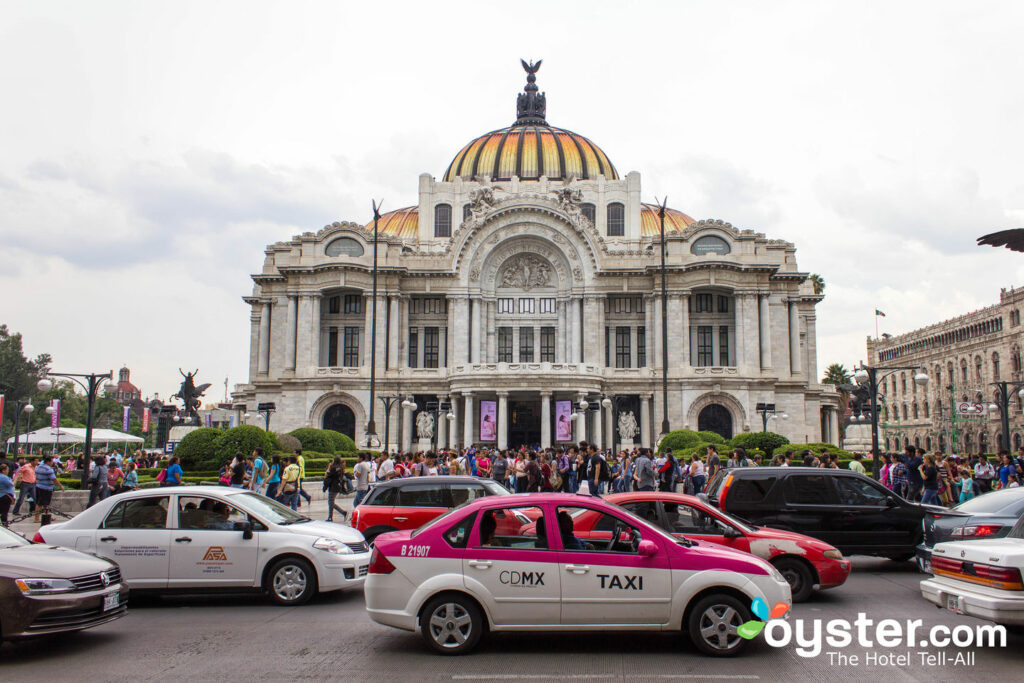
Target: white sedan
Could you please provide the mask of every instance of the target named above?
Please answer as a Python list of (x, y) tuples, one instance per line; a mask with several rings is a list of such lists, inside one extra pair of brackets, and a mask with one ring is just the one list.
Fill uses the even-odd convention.
[(371, 556), (362, 534), (347, 526), (309, 519), (268, 498), (246, 490), (213, 486), (186, 486), (143, 490), (109, 497), (66, 522), (41, 527), (34, 540), (92, 553), (115, 561), (133, 590), (168, 591), (198, 589), (263, 589), (280, 605), (299, 605), (309, 600), (314, 594), (363, 585)]

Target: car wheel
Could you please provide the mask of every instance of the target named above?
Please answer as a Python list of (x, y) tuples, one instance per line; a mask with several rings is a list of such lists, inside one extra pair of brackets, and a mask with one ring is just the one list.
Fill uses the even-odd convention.
[(317, 577), (314, 569), (309, 562), (301, 558), (293, 558), (289, 557), (276, 562), (267, 574), (265, 589), (277, 604), (289, 606), (301, 605), (308, 602), (317, 591)]
[(813, 590), (813, 577), (809, 569), (800, 560), (789, 558), (782, 558), (773, 563), (789, 584), (791, 589), (793, 602), (803, 602), (809, 598)]
[(714, 594), (702, 598), (694, 607), (689, 616), (688, 631), (691, 639), (696, 647), (704, 653), (713, 656), (734, 656), (744, 648), (747, 641), (738, 634), (738, 627), (745, 622), (750, 620), (750, 614), (744, 604), (734, 597), (724, 594)]
[(447, 655), (458, 655), (469, 651), (476, 646), (483, 633), (484, 627), (483, 616), (475, 603), (465, 597), (454, 595), (442, 595), (431, 601), (422, 612), (421, 621), (421, 629), (424, 640), (436, 652)]

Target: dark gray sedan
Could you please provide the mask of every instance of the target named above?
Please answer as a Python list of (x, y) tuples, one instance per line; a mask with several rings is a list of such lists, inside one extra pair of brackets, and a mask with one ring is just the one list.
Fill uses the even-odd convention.
[(947, 541), (975, 540), (1005, 537), (1024, 513), (1024, 488), (1016, 487), (983, 494), (945, 511), (930, 511), (923, 519), (923, 541), (917, 548), (916, 557), (920, 570), (928, 572), (932, 549), (935, 544)]
[(5, 528), (0, 527), (0, 636), (3, 640), (82, 630), (107, 623), (124, 615), (129, 591), (116, 564), (97, 557), (69, 549), (32, 543)]

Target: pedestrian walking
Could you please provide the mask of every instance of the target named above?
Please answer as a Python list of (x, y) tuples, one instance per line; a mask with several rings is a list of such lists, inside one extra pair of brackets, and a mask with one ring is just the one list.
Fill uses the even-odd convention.
[(10, 468), (6, 461), (0, 464), (0, 523), (4, 528), (9, 526), (8, 514), (11, 507), (14, 502), (14, 494), (15, 490), (13, 481), (8, 475)]
[[(311, 497), (303, 488), (303, 484), (305, 477), (305, 460), (300, 447), (295, 453), (297, 464), (299, 468), (299, 478), (297, 492), (298, 496), (306, 500), (307, 505), (311, 505)], [(301, 501), (297, 500), (297, 504), (301, 505)]]
[(300, 469), (297, 463), (297, 457), (293, 455), (288, 457), (288, 464), (284, 471), (282, 476), (281, 497), (281, 502), (294, 510), (298, 510), (298, 492), (300, 476)]
[(34, 521), (38, 523), (40, 514), (49, 512), (53, 491), (55, 487), (65, 490), (63, 486), (59, 481), (53, 463), (53, 455), (44, 457), (42, 463), (36, 467), (36, 507)]
[(277, 501), (281, 480), (281, 476), (283, 468), (280, 456), (275, 454), (272, 458), (268, 474), (267, 483), (266, 496)]
[(38, 458), (33, 458), (21, 466), (16, 472), (13, 478), (14, 484), (21, 487), (13, 511), (13, 515), (18, 515), (23, 502), (27, 500), (29, 507), (29, 513), (34, 512), (36, 507), (36, 478), (35, 469), (38, 464)]
[(337, 496), (342, 493), (344, 477), (344, 466), (340, 457), (335, 457), (325, 473), (323, 486), (328, 495), (328, 515), (326, 521), (332, 522), (335, 511), (339, 512), (344, 520), (347, 520), (347, 512), (336, 505)]
[(90, 490), (87, 507), (90, 507), (101, 500), (106, 497), (106, 491), (108, 487), (107, 466), (105, 456), (99, 455), (94, 459), (90, 473), (87, 478)]

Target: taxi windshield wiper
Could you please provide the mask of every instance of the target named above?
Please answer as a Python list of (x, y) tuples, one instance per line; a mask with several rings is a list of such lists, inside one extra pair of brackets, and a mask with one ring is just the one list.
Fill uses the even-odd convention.
[(694, 541), (683, 536), (677, 536), (676, 538), (677, 542), (685, 547), (691, 547), (697, 545)]
[(280, 525), (288, 525), (296, 523), (300, 523), (312, 521), (311, 518), (304, 516), (300, 516), (300, 517), (280, 523)]

